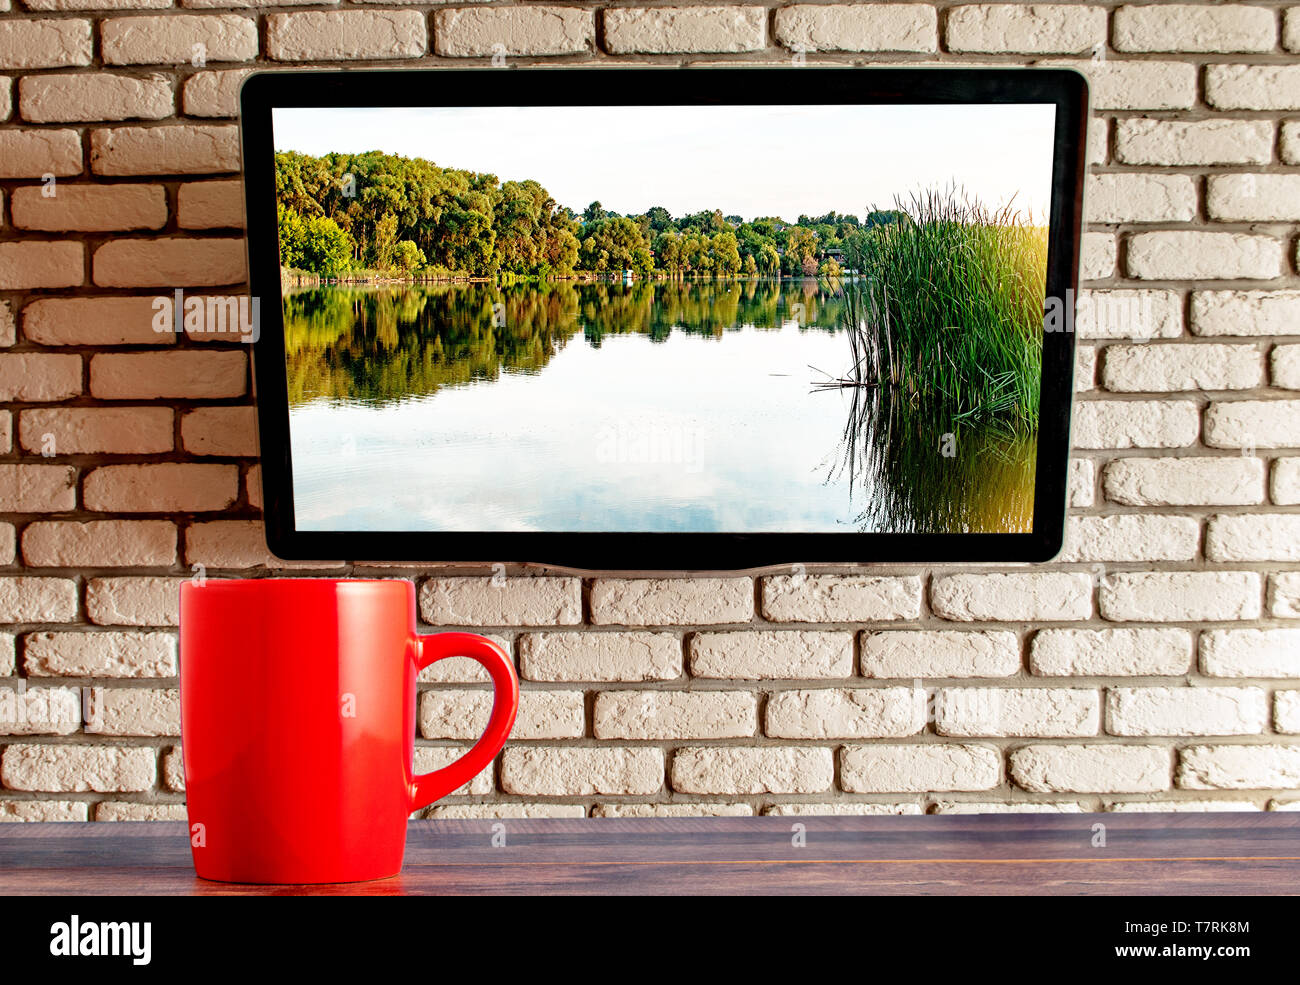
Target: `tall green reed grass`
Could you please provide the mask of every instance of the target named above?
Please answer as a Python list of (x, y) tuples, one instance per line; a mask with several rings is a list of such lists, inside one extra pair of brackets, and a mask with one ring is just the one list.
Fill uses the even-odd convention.
[(847, 259), (860, 276), (846, 285), (846, 316), (855, 367), (847, 383), (891, 387), (919, 406), (945, 412), (957, 421), (995, 423), (1020, 433), (1035, 429), (1038, 423), (1047, 245), (1047, 228), (1033, 225), (1009, 205), (992, 210), (954, 189), (926, 191), (896, 205), (908, 217), (863, 233), (846, 246)]

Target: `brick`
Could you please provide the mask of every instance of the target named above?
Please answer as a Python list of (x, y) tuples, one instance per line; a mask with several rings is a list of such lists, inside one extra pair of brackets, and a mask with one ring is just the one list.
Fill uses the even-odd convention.
[(1219, 515), (1211, 518), (1207, 528), (1206, 545), (1206, 557), (1213, 561), (1300, 561), (1300, 513), (1282, 514), (1256, 514)]
[(14, 345), (17, 340), (16, 331), (16, 324), (13, 312), (7, 302), (0, 301), (0, 347), (8, 347)]
[(185, 781), (181, 748), (175, 746), (163, 755), (161, 782), (167, 789), (176, 792), (185, 792)]
[(187, 413), (181, 418), (182, 442), (186, 451), (198, 455), (225, 456), (255, 456), (257, 452), (256, 418), (253, 406), (211, 407), (198, 408)]
[(120, 185), (84, 185), (66, 184), (56, 187), (56, 195), (45, 197), (42, 188), (28, 187), (14, 189), (11, 196), (10, 211), (14, 226), (25, 229), (48, 231), (82, 231), (93, 232), (160, 228), (166, 224), (168, 215), (165, 191), (161, 185), (128, 184)]
[(1207, 183), (1206, 208), (1211, 219), (1223, 221), (1272, 222), (1300, 221), (1300, 174), (1229, 174), (1209, 176)]
[[(419, 734), (425, 739), (476, 739), (485, 732), (494, 699), (492, 692), (461, 689), (421, 692), (418, 713)], [(511, 733), (512, 740), (582, 738), (585, 728), (584, 694), (580, 691), (548, 691), (521, 691), (518, 715)]]
[(896, 687), (879, 687), (864, 689), (822, 689), (786, 691), (770, 696), (765, 713), (765, 734), (771, 737), (799, 739), (859, 738), (901, 738), (922, 732), (926, 721), (926, 693), (922, 688)]
[(1161, 290), (1086, 290), (1077, 295), (1075, 329), (1079, 339), (1122, 339), (1141, 341), (1156, 338), (1175, 338), (1182, 334), (1183, 320), (1181, 299), (1176, 292)]
[(1117, 249), (1114, 235), (1110, 233), (1084, 232), (1081, 237), (1080, 246), (1080, 259), (1079, 278), (1084, 281), (1093, 281), (1109, 279), (1114, 276), (1117, 259)]
[(501, 53), (518, 56), (535, 56), (586, 53), (593, 47), (595, 38), (591, 12), (574, 8), (551, 6), (531, 6), (506, 8), (461, 8), (434, 11), (434, 50), (438, 55), (457, 57), (483, 57)]
[(1205, 745), (1185, 748), (1181, 751), (1177, 784), (1184, 789), (1300, 789), (1300, 745)]
[(1205, 687), (1140, 687), (1136, 688), (1108, 688), (1106, 704), (1106, 729), (1109, 734), (1121, 736), (1208, 736), (1261, 734), (1270, 720), (1267, 693), (1261, 688)]
[(173, 634), (120, 632), (86, 633), (27, 633), (22, 667), (29, 677), (174, 677), (177, 670), (177, 643)]
[(257, 25), (253, 18), (232, 14), (194, 15), (173, 14), (165, 16), (148, 16), (109, 18), (101, 24), (101, 50), (105, 64), (115, 65), (146, 64), (191, 64), (197, 56), (205, 62), (246, 61), (257, 57), (259, 47)]
[(1143, 629), (1047, 629), (1036, 632), (1030, 644), (1029, 664), (1033, 675), (1056, 677), (1077, 676), (1178, 676), (1187, 674), (1191, 670), (1192, 638), (1188, 631), (1181, 629)]
[(673, 757), (671, 771), (671, 788), (680, 793), (713, 794), (818, 793), (831, 789), (834, 773), (832, 749), (794, 746), (753, 748), (728, 746), (724, 747), (688, 747), (677, 750)]
[(171, 522), (159, 520), (98, 520), (94, 521), (41, 521), (29, 524), (23, 532), (22, 545), (24, 561), (31, 566), (61, 567), (169, 566), (176, 562), (176, 528)]
[(86, 610), (89, 620), (97, 625), (177, 626), (179, 622), (179, 588), (187, 579), (180, 578), (123, 576), (118, 577), (90, 578), (86, 584)]
[(566, 577), (508, 577), (494, 581), (491, 577), (428, 578), (420, 586), (419, 598), (421, 617), (429, 624), (447, 626), (573, 625), (581, 622), (581, 583), (579, 579)]
[(1199, 416), (1197, 404), (1185, 400), (1171, 401), (1142, 400), (1106, 401), (1081, 401), (1075, 405), (1071, 436), (1074, 447), (1080, 449), (1168, 448), (1186, 447), (1195, 443), (1199, 432)]
[(7, 789), (46, 792), (140, 792), (152, 788), (156, 775), (155, 750), (145, 747), (69, 745), (35, 745), (11, 744), (4, 749), (0, 763), (0, 780)]
[(1070, 461), (1067, 483), (1068, 487), (1068, 506), (1072, 508), (1086, 508), (1094, 505), (1095, 491), (1095, 465), (1092, 460), (1075, 458)]
[(1206, 101), (1215, 109), (1260, 111), (1300, 109), (1300, 65), (1239, 65), (1218, 64), (1207, 66), (1205, 76)]
[(435, 806), (427, 809), (423, 816), (432, 819), (479, 819), (578, 818), (586, 816), (586, 808), (582, 805), (544, 803), (540, 804), (527, 804), (511, 802), (498, 804), (470, 804)]
[(1106, 164), (1109, 158), (1109, 120), (1102, 118), (1092, 118), (1088, 124), (1087, 147), (1086, 156), (1087, 164), (1094, 166), (1100, 166)]
[(178, 689), (114, 688), (95, 688), (87, 712), (87, 732), (114, 736), (178, 736), (180, 732), (180, 708)]
[(766, 45), (767, 12), (764, 8), (735, 6), (698, 7), (614, 8), (604, 10), (602, 14), (606, 50), (611, 54), (652, 53), (743, 52), (762, 50)]
[(754, 737), (757, 729), (757, 694), (745, 691), (640, 691), (620, 690), (600, 693), (596, 697), (594, 708), (594, 736), (599, 739), (658, 740)]
[[(60, 298), (39, 298), (23, 308), (23, 335), (30, 341), (43, 345), (79, 345), (94, 346), (125, 345), (164, 345), (174, 343), (175, 333), (156, 331), (153, 324), (157, 310), (154, 297), (119, 297)], [(172, 298), (163, 299), (171, 306)]]
[(1300, 388), (1300, 345), (1276, 346), (1271, 354), (1270, 365), (1270, 382), (1276, 387), (1295, 390)]
[(993, 802), (959, 802), (941, 801), (936, 803), (934, 813), (966, 815), (973, 814), (1054, 813), (1081, 813), (1084, 809), (1077, 803), (1064, 802), (1036, 803), (1018, 801), (1009, 803)]
[(670, 633), (575, 632), (571, 633), (531, 633), (522, 635), (519, 642), (520, 674), (524, 679), (536, 681), (589, 681), (594, 682), (672, 680), (681, 677), (685, 670), (681, 639)]
[(667, 817), (742, 816), (752, 816), (754, 812), (753, 808), (746, 804), (726, 804), (695, 802), (684, 804), (599, 804), (593, 807), (592, 817), (629, 817), (634, 818)]
[(1279, 572), (1269, 575), (1269, 611), (1272, 616), (1279, 618), (1300, 618), (1300, 573)]
[(83, 170), (80, 134), (74, 130), (47, 129), (35, 130), (7, 129), (0, 131), (0, 178), (38, 178), (50, 174), (60, 177), (80, 174)]
[(1180, 516), (1122, 514), (1107, 516), (1077, 516), (1068, 518), (1065, 547), (1058, 560), (1064, 562), (1097, 561), (1157, 561), (1190, 560), (1196, 557), (1200, 538), (1200, 524), (1196, 518)]
[(761, 580), (762, 608), (764, 618), (777, 622), (856, 622), (916, 619), (921, 615), (922, 580), (916, 576), (890, 577), (828, 575), (803, 576), (767, 576)]
[(1295, 7), (1287, 9), (1284, 13), (1282, 37), (1282, 44), (1289, 51), (1300, 51), (1300, 16)]
[(1015, 783), (1023, 789), (1035, 792), (1101, 793), (1131, 793), (1167, 790), (1170, 785), (1171, 757), (1169, 749), (1153, 746), (1108, 744), (1104, 745), (1028, 745), (1012, 751), (1010, 755), (1010, 773)]
[(1127, 269), (1130, 276), (1151, 280), (1197, 280), (1270, 279), (1280, 276), (1282, 265), (1281, 243), (1272, 237), (1242, 233), (1191, 231), (1162, 231), (1135, 234), (1128, 240)]
[(1219, 621), (1260, 618), (1260, 576), (1253, 572), (1203, 571), (1199, 572), (1130, 572), (1109, 574), (1103, 579), (1099, 594), (1099, 608), (1102, 618), (1113, 621), (1171, 622), (1176, 621)]
[(20, 736), (31, 735), (69, 735), (80, 731), (82, 722), (82, 708), (80, 694), (76, 688), (56, 687), (26, 687), (25, 681), (21, 689), (0, 686), (0, 735)]
[(170, 80), (157, 74), (137, 78), (98, 73), (83, 75), (66, 75), (28, 76), (19, 83), (19, 110), (24, 120), (37, 123), (109, 121), (134, 119), (155, 120), (171, 116), (175, 109), (175, 99)]
[(1075, 354), (1074, 385), (1075, 392), (1086, 392), (1096, 389), (1096, 379), (1097, 347), (1081, 345), (1076, 348)]
[(1192, 108), (1197, 100), (1197, 66), (1186, 62), (1162, 62), (1147, 60), (1107, 60), (1052, 61), (1044, 64), (1077, 70), (1088, 78), (1092, 110), (1175, 110)]
[(27, 800), (0, 800), (0, 822), (55, 822), (62, 821), (83, 822), (87, 820), (87, 804), (69, 801)]
[(1267, 164), (1272, 161), (1273, 127), (1270, 120), (1225, 120), (1215, 119), (1196, 121), (1159, 120), (1137, 118), (1116, 121), (1116, 154), (1119, 161), (1132, 165), (1193, 166)]
[(1018, 574), (960, 574), (936, 577), (931, 585), (931, 608), (941, 618), (960, 621), (1005, 620), (1063, 620), (1086, 619), (1092, 615), (1092, 584), (1088, 575), (1080, 573), (1051, 572)]
[(148, 454), (172, 451), (172, 410), (165, 407), (61, 407), (24, 410), (18, 416), (18, 433), (20, 444), (28, 452), (39, 453), (47, 449), (55, 455), (96, 454)]
[(1109, 462), (1103, 473), (1103, 490), (1108, 501), (1130, 506), (1250, 505), (1262, 503), (1264, 496), (1264, 465), (1260, 459), (1237, 456), (1165, 458), (1125, 458)]
[(1249, 336), (1300, 335), (1300, 290), (1278, 291), (1235, 291), (1193, 292), (1191, 307), (1191, 327), (1194, 334), (1205, 336)]
[(1300, 505), (1300, 458), (1285, 458), (1275, 460), (1272, 471), (1270, 486), (1270, 498), (1273, 503), (1281, 505)]
[(1248, 389), (1262, 385), (1264, 378), (1262, 353), (1256, 346), (1203, 343), (1164, 343), (1135, 345), (1113, 345), (1106, 348), (1102, 376), (1102, 384), (1113, 392), (1161, 392)]
[[(28, 10), (53, 11), (106, 10), (163, 8), (172, 6), (172, 0), (24, 0)], [(234, 6), (237, 4), (224, 2), (222, 6)]]
[(84, 253), (82, 243), (68, 241), (12, 241), (0, 243), (0, 290), (24, 290), (46, 288), (78, 287), (83, 284), (85, 277)]
[(107, 176), (161, 175), (236, 172), (240, 165), (237, 127), (229, 125), (186, 125), (148, 127), (121, 127), (92, 130), (91, 135), (91, 168), (97, 174)]
[(1000, 3), (952, 7), (948, 12), (946, 35), (948, 49), (955, 52), (1012, 52), (1032, 54), (1089, 52), (1106, 41), (1106, 11), (1102, 8), (1071, 4), (1022, 4)]
[(72, 466), (25, 464), (0, 464), (0, 512), (37, 513), (70, 511), (76, 508), (76, 470)]
[(1275, 15), (1271, 9), (1235, 4), (1216, 6), (1205, 4), (1161, 4), (1155, 5), (1122, 6), (1114, 12), (1114, 48), (1126, 52), (1266, 52), (1274, 49), (1277, 33)]
[(1100, 699), (1097, 690), (1077, 688), (944, 688), (937, 690), (934, 704), (936, 732), (941, 735), (959, 737), (1011, 736), (1018, 737), (1076, 737), (1097, 735), (1100, 727)]
[(763, 810), (764, 816), (890, 816), (917, 815), (925, 813), (919, 805), (906, 803), (841, 802), (828, 803), (799, 803), (770, 805)]
[(102, 512), (196, 512), (227, 509), (238, 496), (238, 470), (236, 466), (183, 463), (160, 463), (145, 465), (114, 465), (97, 468), (87, 473), (82, 483), (85, 509)]
[[(249, 73), (245, 68), (195, 73), (186, 80), (182, 94), (182, 104), (186, 115), (204, 117), (236, 117), (238, 113), (238, 92), (243, 80)], [(225, 4), (233, 7), (237, 4)]]
[(82, 360), (79, 355), (25, 352), (0, 354), (0, 400), (30, 402), (62, 400), (80, 394), (82, 389)]
[(90, 393), (100, 399), (152, 399), (163, 398), (216, 399), (241, 396), (245, 392), (247, 371), (245, 353), (240, 351), (218, 350), (188, 351), (136, 353), (99, 353), (92, 358), (90, 366)]
[(764, 680), (777, 679), (845, 678), (852, 674), (853, 655), (852, 634), (847, 632), (779, 631), (700, 632), (689, 639), (688, 656), (690, 675), (703, 678)]
[(891, 793), (980, 790), (992, 789), (999, 784), (1001, 777), (1001, 758), (997, 750), (988, 746), (945, 743), (847, 746), (841, 750), (841, 785), (845, 791), (853, 793)]
[(244, 210), (242, 182), (222, 180), (186, 183), (181, 185), (178, 194), (178, 224), (185, 229), (244, 228)]
[(96, 285), (108, 287), (160, 287), (226, 285), (242, 284), (247, 278), (243, 241), (239, 239), (203, 238), (202, 239), (168, 238), (154, 239), (119, 239), (106, 243), (95, 250), (93, 258), (93, 277)]
[(13, 633), (5, 632), (0, 632), (0, 677), (13, 677), (17, 675), (15, 638)]
[(861, 675), (871, 678), (932, 678), (1005, 677), (1016, 673), (1020, 666), (1019, 643), (1014, 633), (1007, 631), (906, 631), (862, 632), (860, 640)]
[(652, 579), (596, 579), (591, 588), (591, 621), (597, 625), (710, 625), (747, 622), (755, 616), (753, 581), (747, 578), (715, 578), (681, 579), (656, 578)]
[(509, 794), (544, 796), (578, 796), (626, 794), (658, 794), (664, 785), (664, 753), (661, 749), (642, 747), (530, 747), (508, 746), (501, 756), (501, 786)]
[(1285, 734), (1300, 734), (1300, 691), (1295, 690), (1275, 691), (1273, 706), (1273, 719), (1275, 731)]
[(267, 57), (279, 61), (345, 60), (364, 59), (411, 58), (425, 54), (427, 33), (424, 15), (415, 11), (316, 11), (268, 15), (267, 20)]
[(1145, 800), (1134, 802), (1112, 802), (1105, 807), (1107, 811), (1119, 813), (1210, 812), (1236, 812), (1259, 811), (1258, 807), (1249, 802), (1218, 800), (1186, 801), (1155, 801)]
[(1300, 629), (1231, 629), (1227, 630), (1211, 630), (1201, 634), (1199, 646), (1199, 666), (1203, 674), (1214, 677), (1300, 678)]
[(207, 568), (250, 568), (263, 565), (274, 566), (275, 561), (267, 548), (262, 521), (218, 520), (192, 524), (187, 528), (185, 536), (185, 560), (189, 565), (200, 564)]
[(0, 577), (0, 623), (46, 623), (71, 622), (77, 615), (77, 584), (69, 579), (46, 577)]
[(1090, 222), (1107, 223), (1181, 222), (1191, 221), (1196, 215), (1196, 187), (1192, 178), (1184, 175), (1111, 173), (1089, 176), (1086, 189), (1087, 217)]
[(1205, 416), (1205, 444), (1217, 448), (1283, 448), (1300, 446), (1300, 400), (1277, 400), (1263, 401), (1242, 400), (1227, 402), (1213, 402), (1208, 406)]
[(261, 465), (254, 465), (249, 468), (245, 476), (245, 492), (249, 505), (254, 508), (260, 510), (263, 506), (261, 479)]
[(0, 23), (0, 70), (20, 70), (90, 65), (92, 57), (91, 24), (87, 19), (8, 19)]
[[(446, 767), (466, 753), (468, 748), (457, 746), (424, 746), (416, 745), (414, 753), (414, 769), (416, 774), (429, 772)], [(474, 795), (481, 796), (494, 792), (493, 769), (490, 764), (464, 785), (451, 792), (452, 796)]]
[(95, 805), (95, 822), (168, 821), (185, 821), (188, 817), (185, 805), (131, 802), (100, 802)]
[(775, 36), (778, 43), (794, 51), (867, 51), (934, 52), (938, 50), (937, 14), (929, 5), (906, 3), (857, 3), (828, 6), (799, 4), (776, 9)]
[(1300, 164), (1300, 121), (1295, 122), (1283, 122), (1280, 128), (1280, 151), (1283, 162), (1290, 164)]

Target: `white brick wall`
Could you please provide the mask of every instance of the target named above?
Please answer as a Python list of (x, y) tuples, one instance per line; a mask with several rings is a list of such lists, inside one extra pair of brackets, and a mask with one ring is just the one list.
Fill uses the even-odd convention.
[[(429, 817), (771, 815), (1001, 811), (1296, 809), (1300, 767), (1300, 287), (1296, 258), (1300, 203), (1300, 15), (1263, 3), (790, 3), (773, 8), (708, 0), (638, 3), (404, 1), (390, 4), (139, 0), (91, 3), (0, 3), (0, 410), (0, 720), (0, 819), (117, 820), (181, 816), (184, 790), (177, 717), (177, 587), (200, 562), (217, 576), (256, 573), (274, 564), (263, 543), (246, 351), (155, 334), (147, 323), (156, 290), (245, 281), (235, 93), (256, 66), (486, 66), (503, 50), (512, 64), (766, 63), (943, 64), (1069, 65), (1091, 79), (1093, 113), (1077, 333), (1086, 343), (1075, 410), (1067, 548), (1043, 568), (859, 568), (691, 578), (510, 569), (504, 582), (485, 569), (379, 569), (416, 580), (425, 627), (485, 631), (516, 659), (524, 685), (519, 724), (499, 762), (430, 811)], [(478, 665), (447, 661), (420, 676), (417, 768), (446, 764), (478, 733), (490, 702)], [(291, 567), (293, 573), (374, 576), (374, 567), (336, 563)], [(39, 194), (44, 174), (61, 179), (56, 199)]]

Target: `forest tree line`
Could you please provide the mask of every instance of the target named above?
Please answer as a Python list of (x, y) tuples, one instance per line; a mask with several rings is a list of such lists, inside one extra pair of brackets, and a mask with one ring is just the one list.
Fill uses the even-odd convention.
[(281, 265), (329, 278), (360, 270), (405, 275), (568, 277), (578, 272), (603, 273), (632, 269), (640, 276), (704, 277), (838, 275), (841, 271), (837, 256), (854, 250), (873, 227), (899, 221), (901, 211), (870, 212), (865, 220), (832, 211), (820, 217), (799, 216), (795, 222), (772, 216), (749, 219), (715, 210), (677, 217), (659, 205), (637, 215), (621, 215), (594, 201), (580, 213), (557, 203), (541, 184), (532, 180), (501, 182), (495, 175), (441, 167), (430, 161), (374, 152), (359, 154), (330, 153), (317, 158), (291, 151), (276, 153), (276, 179)]

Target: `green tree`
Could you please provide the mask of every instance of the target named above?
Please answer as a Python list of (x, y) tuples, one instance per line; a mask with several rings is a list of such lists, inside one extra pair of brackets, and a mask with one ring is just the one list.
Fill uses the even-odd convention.
[(408, 273), (418, 268), (425, 266), (427, 262), (425, 255), (412, 240), (401, 240), (396, 245), (393, 252), (394, 263), (398, 269)]

